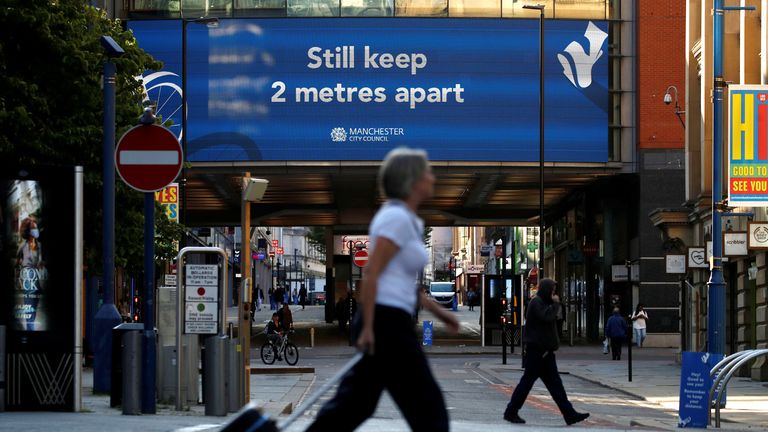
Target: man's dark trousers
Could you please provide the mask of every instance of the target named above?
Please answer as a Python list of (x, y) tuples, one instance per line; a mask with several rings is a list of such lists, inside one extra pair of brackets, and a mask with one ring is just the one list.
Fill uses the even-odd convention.
[(625, 340), (622, 338), (613, 337), (615, 338), (610, 338), (610, 342), (612, 353), (612, 360), (621, 360), (622, 346)]
[(523, 376), (514, 391), (507, 407), (506, 412), (512, 414), (517, 414), (524, 403), (536, 380), (540, 378), (545, 385), (561, 412), (564, 418), (573, 418), (577, 413), (568, 399), (557, 369), (555, 354), (554, 352), (547, 351), (536, 345), (528, 344), (527, 346), (525, 370)]

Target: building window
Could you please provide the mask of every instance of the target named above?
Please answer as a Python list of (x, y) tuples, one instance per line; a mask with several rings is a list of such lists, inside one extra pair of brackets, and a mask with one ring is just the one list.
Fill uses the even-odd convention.
[(285, 16), (286, 10), (286, 0), (233, 0), (235, 3), (235, 14), (238, 16)]
[(395, 16), (416, 16), (439, 17), (447, 16), (448, 12), (448, 0), (395, 0)]
[(606, 0), (555, 0), (554, 11), (556, 18), (561, 19), (606, 19)]
[(501, 0), (451, 0), (449, 3), (449, 17), (501, 17)]
[(287, 15), (294, 17), (328, 17), (339, 16), (340, 6), (339, 0), (287, 0)]
[(345, 17), (382, 17), (393, 16), (394, 12), (394, 0), (341, 0), (341, 15)]
[(524, 4), (543, 4), (545, 7), (544, 12), (545, 18), (552, 18), (555, 12), (554, 1), (556, 0), (545, 0), (531, 1), (526, 3), (516, 0), (503, 0), (502, 7), (503, 5), (502, 12), (504, 18), (539, 18), (540, 12), (537, 10), (523, 9)]

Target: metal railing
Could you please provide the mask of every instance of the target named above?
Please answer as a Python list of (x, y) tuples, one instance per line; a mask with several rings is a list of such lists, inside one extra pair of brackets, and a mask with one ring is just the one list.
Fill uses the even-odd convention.
[[(768, 349), (756, 349), (737, 352), (726, 357), (714, 366), (710, 372), (710, 377), (714, 379), (708, 398), (709, 416), (708, 424), (712, 425), (712, 409), (714, 405), (715, 411), (715, 427), (720, 428), (720, 414), (722, 398), (726, 391), (727, 386), (734, 373), (744, 366), (750, 361), (763, 356), (768, 356)], [(717, 392), (717, 398), (713, 405), (713, 401), (714, 397)]]

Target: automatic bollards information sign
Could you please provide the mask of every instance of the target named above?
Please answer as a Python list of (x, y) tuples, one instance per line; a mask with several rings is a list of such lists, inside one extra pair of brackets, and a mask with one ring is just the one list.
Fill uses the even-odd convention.
[(218, 334), (219, 304), (219, 282), (218, 265), (212, 265), (190, 264), (185, 266), (186, 276), (185, 299), (186, 305), (184, 323), (184, 332), (188, 334)]

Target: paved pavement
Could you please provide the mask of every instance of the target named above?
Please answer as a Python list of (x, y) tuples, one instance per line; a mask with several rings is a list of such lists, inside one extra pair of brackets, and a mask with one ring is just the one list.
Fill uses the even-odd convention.
[[(558, 352), (558, 362), (566, 389), (577, 410), (593, 414), (588, 421), (573, 428), (589, 430), (676, 430), (680, 367), (675, 363), (676, 351), (667, 349), (651, 349), (633, 350), (633, 382), (627, 381), (627, 361), (614, 362), (597, 346), (565, 347)], [(508, 365), (501, 365), (500, 347), (479, 347), (479, 338), (472, 337), (478, 317), (477, 312), (459, 311), (462, 333), (455, 339), (438, 337), (435, 346), (426, 349), (433, 369), (446, 398), (453, 431), (489, 432), (514, 429), (500, 418), (504, 408), (522, 373), (519, 355), (509, 355)], [(284, 362), (267, 367), (260, 362), (255, 343), (252, 366), (261, 372), (251, 376), (251, 397), (271, 415), (281, 419), (302, 403), (308, 395), (329, 379), (354, 352), (344, 335), (340, 335), (337, 328), (324, 322), (322, 307), (309, 307), (304, 311), (294, 307), (301, 358), (298, 365), (305, 373), (289, 369)], [(0, 431), (34, 431), (69, 430), (101, 432), (106, 429), (147, 432), (180, 430), (185, 432), (218, 431), (226, 418), (205, 417), (203, 405), (192, 406), (188, 411), (177, 412), (170, 406), (158, 406), (158, 414), (151, 416), (121, 416), (120, 410), (109, 408), (109, 397), (102, 395), (93, 395), (90, 389), (90, 370), (85, 370), (84, 413), (0, 413)], [(768, 430), (768, 385), (738, 378), (729, 386), (728, 405), (722, 414), (724, 430)], [(520, 414), (529, 424), (513, 428), (535, 431), (559, 430), (565, 425), (545, 388), (538, 382)], [(385, 393), (374, 416), (358, 430), (364, 431), (400, 431), (409, 430), (391, 399)], [(302, 431), (311, 421), (322, 403), (332, 396), (333, 390), (316, 404), (288, 431)], [(316, 328), (316, 341), (324, 345), (309, 348), (308, 336), (308, 328)], [(263, 310), (257, 319), (268, 319), (272, 312)]]

